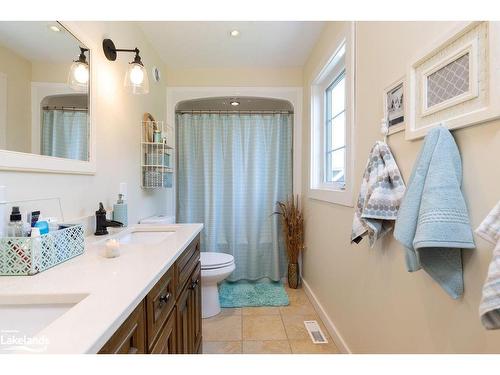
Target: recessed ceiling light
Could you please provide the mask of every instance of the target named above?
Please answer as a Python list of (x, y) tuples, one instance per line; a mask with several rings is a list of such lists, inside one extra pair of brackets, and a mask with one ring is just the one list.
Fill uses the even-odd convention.
[(229, 103), (233, 106), (239, 106), (240, 104), (241, 103), (235, 100), (233, 100)]
[(239, 30), (235, 30), (237, 29), (233, 30), (230, 32), (230, 36), (233, 37), (238, 37), (240, 34)]
[(51, 31), (56, 32), (60, 32), (61, 30), (61, 28), (59, 26), (55, 25), (50, 25), (49, 28)]

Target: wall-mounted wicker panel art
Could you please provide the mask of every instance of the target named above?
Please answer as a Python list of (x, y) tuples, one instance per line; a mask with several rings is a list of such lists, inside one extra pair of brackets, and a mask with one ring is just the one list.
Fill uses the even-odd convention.
[(451, 129), (473, 125), (500, 116), (500, 105), (490, 99), (500, 93), (499, 87), (500, 81), (498, 69), (493, 69), (495, 63), (500, 62), (500, 48), (497, 44), (500, 37), (500, 25), (495, 22), (461, 22), (456, 28), (436, 42), (436, 46), (421, 55), (410, 68), (409, 79), (408, 121), (406, 121), (406, 139), (414, 139), (424, 136), (430, 128), (443, 124)]
[(429, 108), (447, 101), (464, 93), (468, 92), (470, 87), (469, 76), (470, 71), (469, 67), (470, 61), (470, 54), (467, 53), (462, 56), (454, 60), (427, 77), (427, 101), (426, 106)]

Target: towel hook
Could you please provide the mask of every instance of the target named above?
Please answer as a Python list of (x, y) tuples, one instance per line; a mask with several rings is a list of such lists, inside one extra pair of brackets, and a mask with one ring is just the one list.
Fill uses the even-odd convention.
[(384, 143), (387, 143), (387, 138), (389, 131), (389, 129), (387, 121), (384, 117), (381, 121), (380, 126), (380, 131), (384, 136)]

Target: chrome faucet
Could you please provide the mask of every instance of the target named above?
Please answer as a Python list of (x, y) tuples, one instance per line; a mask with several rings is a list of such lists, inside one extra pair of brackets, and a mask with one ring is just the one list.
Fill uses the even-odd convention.
[(107, 227), (122, 227), (123, 223), (116, 221), (112, 220), (108, 220), (106, 217), (106, 211), (103, 206), (103, 202), (99, 202), (99, 208), (100, 209), (95, 212), (96, 220), (96, 228), (95, 235), (105, 235), (109, 234)]

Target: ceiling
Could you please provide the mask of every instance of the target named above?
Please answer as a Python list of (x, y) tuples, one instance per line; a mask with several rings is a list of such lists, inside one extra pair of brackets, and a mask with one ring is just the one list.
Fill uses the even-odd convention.
[[(19, 55), (30, 61), (61, 63), (65, 63), (70, 64), (73, 60), (77, 59), (80, 52), (79, 45), (83, 46), (74, 36), (63, 28), (54, 21), (2, 21), (0, 24), (0, 45), (10, 49)], [(48, 28), (52, 25), (58, 25), (62, 31), (54, 32)]]
[[(246, 68), (250, 67), (271, 68), (302, 67), (321, 32), (325, 22), (299, 22), (293, 21), (271, 22), (266, 21), (224, 22), (209, 21), (199, 22), (169, 21), (152, 21), (148, 22), (138, 22), (139, 26), (169, 68)], [(230, 31), (237, 29), (241, 34), (237, 37), (230, 37)]]

